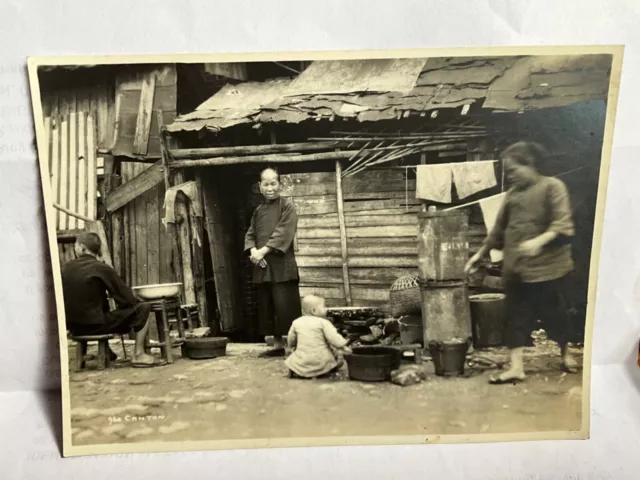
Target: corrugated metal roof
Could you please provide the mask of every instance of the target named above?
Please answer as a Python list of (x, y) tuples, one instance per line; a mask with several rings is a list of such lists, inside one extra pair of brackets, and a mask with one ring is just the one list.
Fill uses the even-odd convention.
[[(484, 100), (483, 107), (503, 111), (518, 111), (566, 105), (582, 101), (607, 97), (611, 60), (611, 55), (584, 55), (580, 56), (491, 57), (468, 57), (417, 59), (392, 61), (387, 60), (315, 62), (295, 80), (287, 86), (286, 81), (242, 84), (230, 87), (241, 92), (234, 97), (223, 89), (191, 114), (181, 116), (169, 127), (170, 131), (210, 129), (216, 131), (243, 123), (262, 122), (279, 122), (296, 123), (320, 117), (348, 117), (363, 121), (377, 121), (397, 118), (406, 112), (419, 113), (441, 108), (454, 108)], [(420, 67), (419, 76), (414, 74)]]

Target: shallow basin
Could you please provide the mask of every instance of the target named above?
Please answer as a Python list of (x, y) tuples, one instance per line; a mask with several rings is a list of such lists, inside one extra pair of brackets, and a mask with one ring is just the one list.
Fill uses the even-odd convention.
[(142, 298), (146, 300), (152, 300), (178, 296), (180, 293), (180, 288), (183, 283), (168, 283), (164, 284), (145, 285), (133, 287), (134, 292)]

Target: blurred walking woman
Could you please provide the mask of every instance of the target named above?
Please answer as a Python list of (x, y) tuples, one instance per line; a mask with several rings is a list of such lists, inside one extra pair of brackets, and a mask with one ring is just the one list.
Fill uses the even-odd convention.
[(529, 142), (518, 142), (507, 148), (501, 156), (506, 177), (510, 186), (493, 228), (487, 237), (482, 247), (469, 261), (466, 268), (468, 273), (492, 249), (503, 250), (503, 281), (506, 297), (505, 344), (510, 349), (511, 367), (499, 376), (490, 378), (490, 383), (497, 384), (524, 381), (523, 348), (532, 345), (531, 333), (536, 329), (536, 321), (541, 320), (549, 338), (559, 344), (564, 368), (574, 374), (578, 366), (568, 349), (567, 344), (571, 337), (569, 308), (566, 299), (566, 275), (574, 269), (570, 239), (575, 234), (568, 190), (560, 179), (540, 175), (536, 166), (547, 154), (542, 146)]

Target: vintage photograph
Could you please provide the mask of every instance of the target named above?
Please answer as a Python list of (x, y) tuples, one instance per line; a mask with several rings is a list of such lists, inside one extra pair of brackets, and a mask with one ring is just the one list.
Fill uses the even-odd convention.
[(465, 50), (290, 55), (110, 58), (30, 58), (29, 67), (60, 330), (65, 455), (216, 448), (588, 438), (590, 346), (601, 226), (622, 48), (604, 47), (549, 48)]

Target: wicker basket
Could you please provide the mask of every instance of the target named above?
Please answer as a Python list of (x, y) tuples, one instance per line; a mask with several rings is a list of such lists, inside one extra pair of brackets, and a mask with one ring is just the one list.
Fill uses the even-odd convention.
[(397, 279), (390, 288), (389, 295), (390, 309), (393, 317), (399, 317), (404, 315), (421, 314), (421, 307), (422, 301), (418, 275), (405, 275)]

